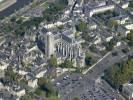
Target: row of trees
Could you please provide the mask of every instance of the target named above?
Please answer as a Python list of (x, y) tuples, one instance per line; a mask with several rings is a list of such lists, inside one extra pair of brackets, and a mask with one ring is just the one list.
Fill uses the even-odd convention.
[(103, 78), (109, 82), (109, 84), (113, 86), (114, 88), (118, 89), (122, 86), (121, 85), (130, 81), (133, 80), (133, 59), (129, 59), (129, 60), (122, 63), (116, 64), (112, 66), (112, 67), (105, 71), (105, 74)]
[(42, 97), (46, 98), (46, 100), (58, 100), (58, 93), (57, 92), (53, 87), (50, 82), (51, 81), (43, 77), (39, 79), (38, 80), (38, 86), (40, 86), (36, 89), (35, 94)]
[(44, 20), (46, 20), (48, 22), (52, 22), (56, 21), (59, 17), (59, 15), (66, 6), (67, 4), (67, 2), (64, 2), (67, 0), (59, 0), (59, 2), (57, 3), (50, 3), (48, 8), (43, 12), (43, 16)]
[(53, 55), (52, 54), (48, 62), (48, 66), (51, 67), (58, 67), (59, 66), (63, 68), (72, 68), (73, 66), (73, 62), (71, 60), (67, 59), (65, 59), (65, 60), (62, 64), (58, 65), (57, 62), (57, 58)]
[(10, 26), (11, 27), (7, 27), (6, 32), (10, 31), (11, 32), (15, 35), (18, 36), (22, 36), (22, 37), (26, 34), (24, 33), (28, 33), (29, 29), (33, 28), (34, 27), (38, 28), (39, 24), (43, 21), (43, 18), (39, 17), (32, 18), (27, 20), (24, 19), (26, 18), (13, 16), (10, 20), (9, 24), (10, 23), (11, 23)]
[(29, 29), (34, 27), (38, 28), (39, 25), (42, 21), (53, 22), (59, 18), (59, 15), (62, 11), (67, 5), (67, 0), (59, 0), (59, 2), (57, 3), (49, 3), (48, 5), (48, 9), (47, 7), (43, 13), (42, 12), (43, 16), (41, 17), (37, 17), (31, 18), (25, 21), (25, 18), (19, 17), (21, 18), (19, 18), (15, 16), (10, 19), (10, 20), (12, 24), (15, 28), (11, 28), (13, 27), (11, 25), (5, 29), (7, 32), (10, 32), (14, 30), (14, 31), (13, 33), (17, 36), (24, 36), (26, 32), (26, 30), (30, 30)]

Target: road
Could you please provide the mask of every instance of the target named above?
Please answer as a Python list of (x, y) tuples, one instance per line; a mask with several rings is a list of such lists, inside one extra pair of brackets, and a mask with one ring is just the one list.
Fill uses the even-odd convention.
[(99, 60), (97, 61), (99, 62), (97, 62), (85, 71), (82, 73), (85, 74), (97, 65), (109, 55), (112, 53), (110, 52), (109, 52)]
[(31, 0), (17, 0), (17, 2), (11, 6), (4, 10), (0, 12), (0, 17), (7, 17), (14, 13), (15, 11), (20, 9), (24, 7), (24, 6), (29, 4), (29, 3), (33, 1)]
[(55, 80), (53, 84), (54, 84), (56, 88), (59, 92), (61, 100), (73, 100), (74, 97), (79, 97), (80, 99), (81, 100), (112, 100), (112, 98), (117, 98), (115, 99), (120, 100), (124, 99), (114, 90), (113, 91), (108, 87), (110, 86), (105, 85), (101, 86), (104, 88), (102, 88), (97, 84), (97, 80), (104, 72), (104, 70), (108, 69), (110, 66), (116, 63), (120, 62), (124, 59), (127, 59), (127, 54), (125, 54), (122, 52), (121, 51), (122, 48), (125, 48), (125, 46), (120, 46), (122, 47), (117, 48), (112, 52), (116, 51), (119, 53), (115, 56), (112, 56), (112, 53), (111, 53), (108, 55), (102, 60), (97, 64), (91, 70), (90, 69), (86, 75), (82, 75), (77, 73), (76, 74), (66, 73), (65, 74), (61, 76), (56, 79)]

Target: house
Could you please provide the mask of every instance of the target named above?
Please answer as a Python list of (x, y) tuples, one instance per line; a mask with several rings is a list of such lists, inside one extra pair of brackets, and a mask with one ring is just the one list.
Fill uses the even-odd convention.
[(4, 78), (5, 76), (5, 71), (4, 70), (0, 70), (0, 78)]
[(87, 22), (89, 26), (90, 31), (91, 30), (95, 30), (97, 28), (97, 24), (91, 19), (89, 18), (88, 17)]
[(9, 64), (3, 61), (3, 63), (1, 60), (0, 65), (0, 70), (4, 70), (7, 69), (7, 68)]
[(94, 43), (95, 45), (101, 43), (101, 37), (97, 36), (96, 36), (94, 40), (95, 40)]
[(125, 24), (125, 28), (129, 30), (133, 30), (133, 23), (127, 23), (129, 24)]
[(103, 13), (110, 10), (114, 10), (115, 9), (115, 5), (109, 2), (109, 3), (105, 1), (100, 3), (99, 2), (95, 3), (97, 2), (89, 2), (89, 3), (85, 5), (84, 9), (85, 13), (89, 15), (89, 17), (91, 17), (96, 14)]
[(110, 20), (114, 20), (115, 21), (119, 24), (125, 24), (127, 20), (128, 22), (129, 18), (127, 15), (120, 15), (122, 16), (118, 16), (110, 18)]
[(38, 80), (34, 75), (33, 73), (29, 73), (25, 75), (25, 78), (28, 82), (28, 86), (34, 88), (38, 86), (37, 84)]
[(17, 97), (21, 97), (24, 96), (26, 92), (25, 89), (14, 89), (16, 90), (12, 91), (14, 95), (19, 96)]
[(119, 34), (120, 33), (122, 36), (127, 36), (128, 33), (130, 33), (130, 30), (129, 30), (123, 26), (118, 26), (117, 30)]
[(19, 100), (19, 98), (18, 97), (11, 94), (10, 92), (5, 90), (6, 91), (1, 91), (0, 94), (0, 100)]
[(42, 67), (43, 68), (38, 68), (33, 72), (36, 78), (40, 78), (44, 76), (47, 71), (47, 69)]
[(14, 84), (9, 83), (7, 84), (6, 84), (5, 88), (6, 86), (6, 88), (11, 94), (16, 96), (20, 98), (20, 97), (24, 96), (26, 92), (25, 88), (21, 87), (20, 85), (16, 84), (12, 83)]
[(31, 79), (29, 79), (28, 82), (28, 86), (34, 88), (38, 86), (37, 84), (38, 80), (39, 79), (33, 78)]
[(5, 88), (2, 82), (0, 82), (0, 90), (5, 89)]
[(68, 0), (68, 5), (72, 6), (75, 2), (75, 0)]
[(117, 42), (115, 46), (116, 47), (122, 46), (121, 45), (122, 43), (121, 42)]
[(129, 4), (129, 1), (125, 0), (121, 0), (120, 4), (119, 5), (124, 9), (128, 8)]
[(21, 68), (17, 71), (19, 75), (23, 75), (22, 76), (27, 74), (28, 72)]

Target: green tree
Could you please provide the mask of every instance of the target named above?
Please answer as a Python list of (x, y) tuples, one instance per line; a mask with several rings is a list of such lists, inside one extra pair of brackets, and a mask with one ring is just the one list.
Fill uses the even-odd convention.
[(85, 62), (87, 66), (93, 65), (91, 64), (93, 63), (92, 58), (89, 53), (86, 53)]
[(48, 79), (47, 79), (43, 77), (41, 78), (39, 78), (38, 80), (38, 84), (41, 88), (42, 87), (49, 82)]
[(111, 39), (109, 42), (105, 42), (104, 44), (107, 50), (110, 51), (113, 49), (118, 40), (115, 38)]
[(13, 22), (15, 22), (17, 18), (15, 17), (17, 16), (12, 16), (14, 17), (11, 17), (10, 21)]
[[(49, 3), (49, 7), (43, 12), (43, 18), (48, 22), (52, 22), (58, 19), (58, 16), (61, 11), (62, 13), (62, 11), (65, 7), (65, 5), (63, 4), (57, 3)], [(61, 0), (62, 3), (64, 2)]]
[(6, 72), (5, 70), (5, 76), (14, 81), (17, 81), (17, 74), (13, 72), (13, 71), (10, 67), (9, 70), (8, 68)]
[(131, 41), (133, 41), (133, 30), (131, 30), (130, 33), (127, 34), (127, 39)]
[(80, 22), (80, 23), (75, 26), (77, 31), (79, 31), (83, 32), (87, 30), (87, 24), (85, 22), (81, 21)]
[(73, 66), (73, 62), (71, 60), (67, 59), (65, 59), (64, 64), (63, 62), (60, 66), (64, 68), (72, 68)]
[(59, 4), (66, 5), (68, 5), (68, 0), (59, 0)]
[(77, 97), (73, 97), (75, 98), (72, 100), (81, 100)]
[(24, 95), (24, 96), (19, 99), (21, 100), (33, 100), (33, 97), (29, 94), (28, 94)]
[(42, 89), (37, 91), (38, 94), (42, 94), (41, 90), (42, 90), (46, 93), (46, 97), (57, 96), (58, 95), (57, 91), (55, 91), (51, 84), (49, 80), (43, 77), (41, 78), (39, 78), (38, 81), (39, 89)]
[(118, 89), (119, 89), (121, 85), (125, 83), (130, 81), (131, 79), (132, 81), (133, 75), (133, 66), (132, 68), (133, 64), (133, 60), (132, 60), (128, 59), (130, 60), (117, 64), (113, 65), (113, 66), (106, 71), (105, 72), (105, 73), (104, 77), (106, 81), (107, 79), (107, 83), (108, 82), (114, 87)]
[(133, 30), (131, 30), (130, 33), (127, 34), (128, 44), (131, 46), (133, 46)]
[(58, 97), (59, 96), (51, 96), (47, 98), (45, 99), (47, 100), (59, 100)]
[(51, 55), (51, 57), (48, 62), (48, 65), (51, 67), (57, 67), (57, 58), (53, 55)]
[(118, 22), (114, 20), (110, 20), (109, 22), (109, 26), (113, 29), (117, 29), (118, 25)]
[(38, 87), (35, 91), (35, 94), (41, 96), (43, 96), (44, 93), (46, 93), (39, 88)]

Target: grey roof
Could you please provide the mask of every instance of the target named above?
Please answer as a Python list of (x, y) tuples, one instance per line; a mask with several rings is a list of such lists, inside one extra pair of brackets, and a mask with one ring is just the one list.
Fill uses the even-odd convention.
[(133, 93), (133, 84), (129, 84), (127, 83), (123, 85), (123, 88), (129, 93)]
[(0, 99), (5, 100), (16, 100), (17, 98), (17, 97), (13, 95), (9, 92), (7, 91), (4, 91), (0, 92)]

